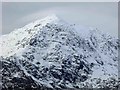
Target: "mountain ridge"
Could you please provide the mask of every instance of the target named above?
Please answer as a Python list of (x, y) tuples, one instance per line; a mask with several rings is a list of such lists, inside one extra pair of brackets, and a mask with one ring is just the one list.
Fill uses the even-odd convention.
[[(109, 87), (113, 87), (117, 85), (118, 83), (118, 77), (117, 73), (118, 73), (117, 67), (118, 59), (118, 54), (117, 50), (120, 48), (120, 44), (119, 40), (111, 37), (111, 36), (100, 33), (99, 30), (86, 30), (87, 34), (84, 36), (82, 32), (82, 29), (84, 33), (84, 29), (79, 27), (78, 29), (75, 24), (73, 25), (69, 25), (71, 24), (65, 22), (54, 15), (44, 18), (46, 19), (39, 20), (29, 24), (22, 28), (18, 29), (18, 31), (15, 31), (5, 36), (1, 39), (2, 41), (0, 44), (1, 48), (2, 46), (3, 51), (1, 54), (1, 59), (3, 62), (3, 67), (5, 67), (9, 66), (9, 67), (7, 68), (3, 68), (3, 76), (6, 75), (3, 79), (4, 86), (8, 84), (6, 79), (4, 78), (9, 78), (10, 82), (13, 86), (12, 82), (17, 79), (21, 79), (23, 75), (26, 78), (30, 77), (31, 79), (32, 84), (37, 84), (52, 88), (81, 88), (92, 87), (96, 88)], [(10, 70), (11, 74), (8, 72), (10, 66), (9, 65), (11, 63), (14, 67), (15, 69), (10, 68)], [(6, 73), (12, 75), (9, 77)], [(114, 86), (113, 83), (107, 83), (109, 82), (114, 82)], [(81, 30), (80, 34), (78, 31)]]

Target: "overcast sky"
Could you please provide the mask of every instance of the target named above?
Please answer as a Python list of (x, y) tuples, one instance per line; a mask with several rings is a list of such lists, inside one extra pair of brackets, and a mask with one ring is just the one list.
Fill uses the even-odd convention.
[(49, 2), (51, 3), (43, 2), (26, 2), (20, 3), (16, 2), (3, 2), (2, 7), (2, 33), (5, 34), (6, 34), (14, 30), (14, 29), (22, 27), (30, 22), (40, 19), (52, 14), (56, 14), (64, 20), (68, 22), (76, 23), (79, 24), (83, 25), (87, 27), (92, 27), (97, 28), (102, 31), (112, 34), (112, 35), (117, 37), (118, 35), (118, 4), (114, 2), (106, 2), (108, 3), (102, 2), (84, 2), (69, 3), (71, 2), (64, 3), (66, 2), (61, 3), (55, 2), (57, 3)]

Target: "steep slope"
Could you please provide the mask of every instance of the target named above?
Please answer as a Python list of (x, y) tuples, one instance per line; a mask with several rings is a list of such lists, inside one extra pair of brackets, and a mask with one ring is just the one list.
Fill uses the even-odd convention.
[(25, 88), (20, 84), (30, 81), (30, 82), (27, 87), (36, 87), (42, 86), (52, 88), (83, 88), (87, 87), (91, 88), (92, 87), (96, 88), (101, 87), (110, 87), (112, 88), (118, 84), (118, 67), (117, 69), (118, 65), (117, 66), (118, 60), (118, 49), (120, 48), (120, 44), (119, 40), (112, 37), (108, 35), (104, 34), (97, 30), (89, 30), (89, 28), (83, 28), (74, 24), (75, 25), (71, 25), (65, 22), (54, 15), (52, 15), (40, 20), (34, 22), (25, 26), (24, 27), (14, 31), (7, 35), (1, 36), (0, 41), (1, 39), (0, 44), (3, 50), (2, 50), (1, 54), (0, 54), (3, 65), (3, 70), (2, 68), (3, 76), (3, 84), (4, 88), (8, 88), (9, 85), (11, 89), (12, 88), (19, 87)]

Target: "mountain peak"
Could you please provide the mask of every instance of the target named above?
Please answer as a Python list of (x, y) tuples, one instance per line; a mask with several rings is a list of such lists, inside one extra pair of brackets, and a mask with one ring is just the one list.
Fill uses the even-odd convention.
[(48, 20), (53, 21), (59, 20), (59, 17), (55, 14), (50, 14), (52, 15), (48, 15), (48, 16), (44, 18), (44, 20)]
[(47, 17), (52, 18), (57, 18), (59, 17), (55, 14), (50, 14), (52, 15), (48, 15)]
[[(10, 35), (3, 36), (0, 39), (0, 47), (4, 51), (0, 52), (0, 60), (2, 60), (2, 65), (3, 67), (2, 72), (4, 77), (3, 78), (3, 82), (4, 88), (10, 87), (11, 88), (15, 87), (15, 90), (16, 90), (16, 86), (21, 86), (17, 88), (21, 88), (24, 87), (25, 89), (24, 90), (29, 87), (34, 88), (33, 86), (38, 87), (40, 87), (38, 85), (45, 87), (52, 88), (61, 88), (60, 90), (64, 88), (80, 88), (85, 87), (83, 88), (89, 87), (100, 88), (105, 86), (108, 87), (108, 86), (112, 87), (116, 86), (118, 81), (118, 77), (117, 73), (118, 73), (117, 67), (118, 59), (118, 54), (117, 50), (119, 50), (119, 42), (115, 39), (110, 38), (107, 36), (101, 34), (96, 30), (89, 31), (89, 29), (80, 26), (74, 25), (67, 23), (56, 15), (52, 14), (40, 20), (38, 20), (29, 24), (24, 27), (17, 30), (9, 34)], [(111, 82), (115, 82), (113, 81), (117, 82), (113, 85), (113, 83), (108, 83)], [(26, 84), (26, 87), (23, 85)], [(22, 85), (20, 84), (23, 83)]]
[(52, 15), (48, 15), (48, 16), (43, 18), (30, 23), (26, 25), (24, 25), (26, 26), (22, 28), (27, 29), (25, 28), (29, 29), (32, 29), (40, 24), (43, 26), (44, 26), (48, 23), (56, 23), (60, 21), (62, 19), (58, 18), (59, 17), (55, 14), (50, 14)]

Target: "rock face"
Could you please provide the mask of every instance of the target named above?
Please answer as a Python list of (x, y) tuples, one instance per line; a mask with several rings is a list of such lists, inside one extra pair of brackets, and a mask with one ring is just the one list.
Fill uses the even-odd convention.
[(50, 90), (55, 89), (76, 88), (118, 88), (118, 51), (120, 48), (120, 41), (117, 39), (106, 34), (101, 33), (99, 30), (93, 29), (93, 30), (76, 25), (72, 25), (65, 22), (54, 15), (52, 15), (40, 20), (34, 22), (27, 25), (22, 28), (16, 30), (7, 35), (4, 35), (0, 37), (0, 45), (2, 49), (2, 51), (0, 54), (0, 60), (2, 63), (2, 69), (1, 69), (3, 77), (2, 76), (3, 90)]

